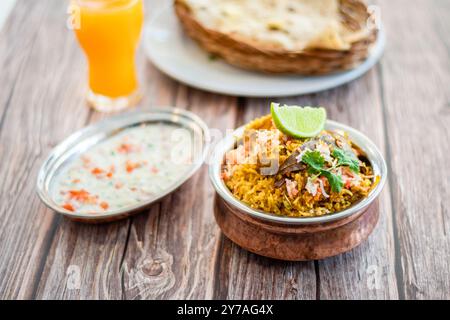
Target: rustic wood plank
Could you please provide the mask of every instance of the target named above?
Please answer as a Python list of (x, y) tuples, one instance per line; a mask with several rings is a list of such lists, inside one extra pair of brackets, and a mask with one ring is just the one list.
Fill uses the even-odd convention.
[[(177, 191), (165, 198), (158, 204), (152, 207), (149, 214), (137, 216), (133, 221), (127, 252), (124, 261), (124, 277), (125, 297), (129, 299), (152, 299), (156, 298), (175, 299), (212, 299), (214, 290), (216, 255), (221, 254), (217, 250), (220, 234), (213, 217), (212, 210), (213, 190), (208, 178), (207, 167), (204, 167)], [(176, 105), (190, 110), (201, 115), (202, 119), (212, 128), (223, 130), (233, 126), (236, 115), (236, 98), (224, 97), (206, 93), (180, 86), (177, 96)]]
[[(13, 13), (11, 13), (14, 17), (8, 20), (0, 34), (2, 40), (0, 43), (1, 61), (2, 65), (9, 65), (0, 74), (0, 79), (3, 84), (0, 96), (0, 126), (2, 125), (11, 100), (14, 87), (24, 65), (30, 55), (29, 51), (35, 42), (34, 37), (24, 37), (21, 41), (17, 41), (17, 37), (15, 36), (15, 32), (28, 33), (35, 34), (39, 28), (44, 12), (45, 7), (36, 8), (31, 6), (32, 11), (31, 14), (26, 11), (29, 8), (21, 3), (15, 7)], [(25, 17), (29, 18), (30, 25), (23, 24)], [(35, 27), (30, 28), (31, 24)]]
[(392, 155), (391, 162), (391, 185), (393, 193), (393, 207), (395, 216), (403, 284), (401, 295), (408, 299), (450, 299), (450, 228), (449, 198), (450, 190), (450, 172), (448, 151), (450, 111), (450, 65), (447, 28), (442, 35), (443, 30), (438, 26), (447, 25), (450, 18), (450, 11), (434, 8), (435, 1), (418, 0), (412, 4), (408, 1), (386, 1), (381, 2), (381, 11), (390, 36), (389, 45), (381, 66), (384, 106), (387, 124), (388, 146)]
[[(64, 10), (60, 1), (39, 2), (19, 1), (5, 27), (5, 31), (0, 39), (1, 57), (0, 63), (2, 71), (0, 77), (4, 86), (0, 94), (0, 108), (2, 116), (0, 136), (0, 153), (4, 160), (0, 169), (2, 180), (0, 196), (0, 292), (1, 298), (29, 298), (33, 297), (54, 231), (57, 220), (53, 213), (40, 202), (35, 192), (35, 182), (37, 171), (50, 150), (57, 142), (77, 128), (82, 127), (88, 115), (88, 110), (79, 108), (81, 101), (79, 79), (82, 71), (73, 68), (79, 59), (73, 52), (71, 42), (66, 35)], [(62, 88), (61, 84), (69, 88), (73, 95)]]
[[(123, 279), (124, 299), (152, 299), (156, 298), (181, 299), (212, 299), (215, 282), (215, 267), (220, 235), (212, 214), (213, 189), (209, 182), (206, 165), (177, 191), (152, 207), (148, 215), (141, 215), (133, 218), (126, 254), (123, 261), (122, 275)], [(150, 64), (146, 66), (152, 75), (146, 82), (146, 104), (156, 106), (171, 105), (189, 110), (199, 115), (212, 129), (213, 137), (220, 135), (220, 131), (233, 127), (236, 116), (236, 99), (214, 95), (179, 85), (154, 69)]]
[(313, 262), (286, 262), (258, 256), (239, 247), (224, 237), (221, 247), (221, 256), (218, 271), (218, 281), (215, 299), (299, 299), (303, 300), (307, 299), (311, 300), (316, 298), (316, 282), (315, 267)]
[[(122, 271), (123, 261), (127, 248), (132, 219), (126, 220), (104, 225), (87, 226), (64, 219), (58, 226), (55, 232), (55, 238), (49, 253), (37, 293), (37, 298), (50, 299), (118, 299), (125, 297)], [(141, 89), (144, 94), (144, 99), (136, 108), (147, 107), (153, 105), (171, 105), (174, 100), (177, 84), (154, 69), (146, 60), (142, 48), (139, 48), (138, 55), (139, 76), (141, 80)], [(77, 81), (86, 88), (86, 62), (72, 32), (68, 31), (67, 37), (71, 39), (72, 49), (80, 58), (78, 64), (71, 67), (83, 70), (82, 76)], [(89, 123), (93, 123), (108, 117), (109, 115), (90, 111)], [(84, 100), (78, 107), (89, 111)], [(83, 100), (83, 94), (78, 92), (78, 93)]]
[(128, 231), (128, 221), (117, 222), (106, 225), (87, 225), (73, 222), (67, 219), (63, 219), (58, 226), (52, 247), (47, 258), (44, 272), (41, 279), (36, 298), (41, 299), (118, 299), (122, 298), (120, 271), (121, 260), (125, 247)]

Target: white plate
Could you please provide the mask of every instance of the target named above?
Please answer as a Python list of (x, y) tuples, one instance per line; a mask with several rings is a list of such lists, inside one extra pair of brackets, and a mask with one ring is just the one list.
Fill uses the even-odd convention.
[(171, 6), (164, 8), (152, 16), (146, 25), (144, 35), (144, 45), (147, 56), (157, 68), (171, 77), (191, 86), (208, 91), (230, 95), (252, 97), (269, 97), (298, 95), (316, 92), (336, 87), (351, 81), (361, 76), (374, 66), (381, 56), (385, 46), (385, 32), (380, 28), (378, 39), (366, 61), (354, 69), (348, 71), (326, 76), (287, 76), (271, 75), (243, 70), (232, 66), (219, 59), (212, 60), (207, 52), (203, 51), (196, 43), (185, 35)]

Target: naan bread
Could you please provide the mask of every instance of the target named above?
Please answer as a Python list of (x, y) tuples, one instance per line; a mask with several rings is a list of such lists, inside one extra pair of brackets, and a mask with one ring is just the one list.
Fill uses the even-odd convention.
[(367, 30), (362, 29), (354, 31), (349, 29), (341, 21), (338, 0), (181, 0), (191, 11), (196, 20), (206, 28), (229, 35), (237, 39), (251, 44), (263, 49), (278, 49), (297, 52), (307, 49), (319, 49), (348, 50), (353, 43), (367, 36)]

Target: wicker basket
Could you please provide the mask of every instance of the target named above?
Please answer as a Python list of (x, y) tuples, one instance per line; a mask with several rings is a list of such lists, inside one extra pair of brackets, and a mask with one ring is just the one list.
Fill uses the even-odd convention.
[[(290, 51), (274, 48), (261, 48), (248, 42), (242, 41), (226, 34), (206, 28), (196, 20), (188, 6), (182, 0), (175, 0), (175, 11), (184, 29), (190, 37), (197, 41), (206, 51), (222, 58), (230, 64), (246, 69), (270, 73), (314, 75), (327, 74), (352, 69), (366, 59), (372, 44), (376, 41), (377, 35), (376, 29), (371, 30), (366, 37), (353, 43), (349, 50), (310, 49), (300, 51)], [(348, 27), (355, 31), (365, 28), (366, 21), (370, 16), (363, 1), (355, 0), (340, 0), (340, 10), (342, 21)]]

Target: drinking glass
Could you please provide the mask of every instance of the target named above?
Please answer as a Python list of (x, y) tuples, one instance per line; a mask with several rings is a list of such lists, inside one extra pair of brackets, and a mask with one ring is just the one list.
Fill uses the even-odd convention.
[(72, 0), (71, 6), (76, 8), (79, 18), (75, 31), (77, 38), (87, 58), (89, 67), (89, 88), (87, 99), (90, 105), (95, 109), (102, 112), (111, 112), (120, 110), (136, 104), (140, 99), (135, 61), (135, 54), (141, 32), (143, 21), (143, 0)]

